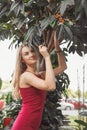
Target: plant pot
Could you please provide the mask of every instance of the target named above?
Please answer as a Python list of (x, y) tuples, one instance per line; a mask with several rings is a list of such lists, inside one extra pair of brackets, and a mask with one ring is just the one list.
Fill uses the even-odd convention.
[(14, 119), (10, 117), (6, 117), (8, 118), (4, 118), (4, 127), (9, 126), (11, 121)]

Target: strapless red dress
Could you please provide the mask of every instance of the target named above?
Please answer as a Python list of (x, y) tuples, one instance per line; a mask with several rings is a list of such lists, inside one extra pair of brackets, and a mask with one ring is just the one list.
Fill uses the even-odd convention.
[(12, 130), (37, 130), (39, 129), (42, 117), (43, 110), (46, 97), (46, 91), (41, 90), (37, 89), (32, 86), (28, 88), (20, 88), (20, 92), (22, 97), (22, 106), (20, 111), (11, 129)]

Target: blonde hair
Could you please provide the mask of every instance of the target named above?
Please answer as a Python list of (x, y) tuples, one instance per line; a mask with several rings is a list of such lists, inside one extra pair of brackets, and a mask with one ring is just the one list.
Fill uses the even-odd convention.
[(21, 97), (19, 90), (19, 84), (20, 76), (26, 69), (26, 64), (22, 62), (22, 57), (21, 53), (22, 49), (24, 46), (28, 46), (27, 42), (26, 44), (20, 45), (17, 51), (16, 59), (15, 70), (14, 71), (12, 80), (13, 90), (12, 94), (13, 98), (18, 99), (22, 98)]

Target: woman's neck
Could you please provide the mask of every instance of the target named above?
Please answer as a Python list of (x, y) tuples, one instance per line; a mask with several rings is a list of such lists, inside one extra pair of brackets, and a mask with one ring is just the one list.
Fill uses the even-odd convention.
[(32, 73), (37, 73), (36, 68), (37, 67), (32, 67), (28, 66), (26, 70), (27, 71), (31, 72)]

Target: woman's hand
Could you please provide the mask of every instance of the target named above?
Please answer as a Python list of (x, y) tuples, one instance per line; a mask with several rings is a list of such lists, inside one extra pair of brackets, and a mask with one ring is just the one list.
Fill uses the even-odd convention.
[(49, 56), (49, 54), (47, 50), (47, 47), (43, 45), (40, 45), (39, 47), (39, 51), (41, 55), (45, 58)]

